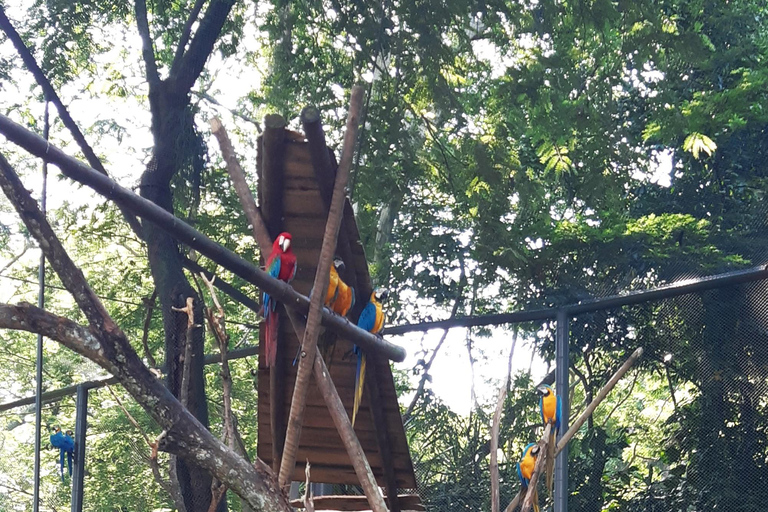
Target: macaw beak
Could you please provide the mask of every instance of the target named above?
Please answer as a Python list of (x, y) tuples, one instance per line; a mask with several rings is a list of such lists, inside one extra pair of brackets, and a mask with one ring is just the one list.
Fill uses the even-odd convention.
[(286, 238), (285, 238), (282, 243), (281, 245), (283, 252), (287, 252), (289, 248), (291, 243), (290, 239)]
[(542, 396), (544, 396), (547, 394), (547, 390), (545, 387), (541, 386), (536, 389), (536, 393)]

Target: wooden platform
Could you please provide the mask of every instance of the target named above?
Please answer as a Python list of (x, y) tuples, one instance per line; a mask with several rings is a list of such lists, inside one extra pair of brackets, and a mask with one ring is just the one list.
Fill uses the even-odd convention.
[[(325, 227), (327, 215), (312, 165), (308, 145), (301, 134), (285, 132), (282, 169), (283, 176), (271, 182), (283, 183), (282, 230), (292, 233), (294, 250), (298, 261), (298, 269), (292, 285), (302, 294), (308, 295), (314, 279)], [(416, 489), (416, 481), (398, 404), (393, 377), (388, 362), (380, 359), (370, 362), (366, 380), (376, 378), (384, 420), (377, 425), (372, 418), (368, 392), (364, 394), (355, 429), (379, 485), (385, 487), (384, 466), (381, 451), (381, 431), (377, 435), (376, 428), (383, 430), (387, 440), (397, 487), (404, 489)], [(310, 384), (293, 481), (305, 481), (304, 467), (307, 460), (311, 463), (311, 481), (323, 483), (360, 485), (358, 479), (317, 386)], [(258, 383), (258, 457), (273, 467), (273, 437), (271, 412), (274, 406), (279, 410), (277, 439), (283, 439), (298, 367), (292, 364), (300, 343), (284, 313), (281, 319), (278, 358), (279, 368), (266, 368), (263, 363), (263, 348), (260, 352)], [(337, 338), (334, 350), (324, 356), (332, 379), (351, 419), (356, 362), (352, 354), (352, 345), (346, 340)], [(344, 262), (354, 267), (358, 281), (370, 283), (364, 252), (358, 242), (352, 249), (352, 262)], [(351, 207), (347, 202), (345, 209), (346, 234), (357, 234)], [(280, 397), (271, 397), (270, 372), (284, 373), (278, 386)], [(260, 176), (266, 171), (260, 167), (265, 157), (259, 155)], [(260, 179), (260, 185), (270, 180)], [(261, 332), (260, 347), (264, 346)], [(321, 335), (318, 346), (324, 342)], [(266, 192), (260, 189), (260, 197)]]
[[(353, 511), (360, 511), (362, 512), (370, 510), (367, 500), (365, 496), (337, 496), (330, 495), (326, 496), (313, 497), (313, 503), (316, 510)], [(421, 503), (418, 495), (408, 494), (410, 495), (399, 495), (398, 499), (402, 508), (403, 512), (409, 512), (426, 511), (425, 507)], [(291, 505), (296, 508), (304, 508), (304, 504), (302, 500), (292, 500)]]

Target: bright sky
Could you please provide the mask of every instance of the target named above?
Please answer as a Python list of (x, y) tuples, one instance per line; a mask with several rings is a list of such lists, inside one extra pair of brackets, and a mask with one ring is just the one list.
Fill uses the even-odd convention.
[[(87, 92), (82, 92), (84, 79), (64, 87), (60, 94), (75, 120), (86, 133), (97, 124), (114, 121), (119, 130), (105, 133), (99, 139), (90, 133), (87, 138), (103, 158), (111, 176), (125, 186), (135, 186), (146, 162), (152, 143), (149, 127), (149, 114), (145, 104), (130, 95), (125, 98), (107, 96), (106, 92), (116, 84), (104, 70), (89, 85)], [(472, 405), (471, 392), (473, 381), (480, 403), (487, 403), (495, 397), (499, 385), (506, 376), (507, 362), (512, 339), (511, 330), (495, 327), (490, 338), (476, 338), (473, 345), (482, 350), (485, 356), (476, 362), (473, 377), (466, 348), (466, 328), (452, 329), (430, 371), (432, 378), (431, 389), (458, 413), (467, 413)], [(196, 85), (195, 90), (204, 90), (226, 107), (236, 109), (240, 100), (261, 84), (267, 65), (262, 60), (257, 67), (240, 65), (231, 58), (223, 61), (217, 53), (206, 66), (212, 81)], [(124, 75), (125, 79), (119, 84), (129, 90), (146, 94), (143, 71), (137, 59), (140, 54), (140, 40), (134, 30), (126, 34), (109, 33), (116, 43), (114, 49), (96, 58), (99, 68)], [(42, 125), (43, 104), (31, 102), (30, 91), (40, 92), (27, 72), (17, 70), (13, 76), (15, 84), (0, 84), (0, 109), (15, 120), (26, 124), (24, 116), (14, 105), (28, 105), (31, 115)], [(97, 205), (103, 200), (88, 189), (59, 178), (57, 169), (52, 169), (49, 184), (49, 207), (56, 208), (66, 203), (76, 205)], [(442, 329), (428, 332), (422, 341), (421, 333), (390, 337), (390, 341), (405, 347), (408, 353), (406, 361), (396, 366), (409, 371), (423, 355), (419, 350), (428, 348), (427, 360), (442, 335)], [(520, 338), (517, 344), (513, 367), (516, 372), (532, 369), (534, 381), (546, 374), (547, 363), (531, 355), (532, 340)], [(246, 137), (257, 137), (255, 127), (234, 118), (225, 110), (203, 102), (200, 106), (206, 115), (220, 115), (226, 127), (237, 125)], [(38, 195), (40, 190), (39, 163), (31, 159), (20, 161), (17, 153), (12, 160), (17, 165), (27, 164), (30, 168), (24, 182)], [(638, 175), (637, 178), (668, 184), (672, 161), (669, 155), (661, 155), (660, 164), (653, 176)], [(78, 151), (59, 121), (54, 125), (52, 141), (72, 154)], [(478, 55), (494, 63), (500, 70), (511, 62), (495, 53), (486, 41), (477, 49)], [(0, 301), (36, 300), (30, 296), (19, 297), (8, 281), (0, 278)], [(256, 160), (235, 133), (231, 130), (237, 150), (246, 166)], [(250, 25), (241, 41), (252, 51), (258, 50), (259, 35)], [(18, 0), (6, 2), (11, 21), (23, 19)], [(31, 249), (15, 266), (34, 265), (40, 253)], [(16, 55), (9, 40), (0, 43), (0, 55), (7, 58)], [(0, 224), (17, 225), (15, 215), (0, 215)], [(413, 317), (440, 316), (432, 309), (418, 312)], [(21, 240), (16, 236), (12, 250), (20, 253)], [(0, 257), (0, 269), (8, 263), (9, 258)], [(209, 139), (211, 151), (218, 152), (218, 146)], [(3, 149), (11, 146), (1, 137)], [(125, 59), (124, 50), (135, 59)], [(473, 350), (473, 356), (478, 358), (478, 350)], [(404, 403), (408, 403), (410, 396), (405, 396)], [(413, 378), (414, 387), (419, 379)]]

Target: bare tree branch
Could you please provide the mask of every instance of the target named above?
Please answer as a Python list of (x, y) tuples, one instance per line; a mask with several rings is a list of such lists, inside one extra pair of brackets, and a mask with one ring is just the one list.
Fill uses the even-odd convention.
[(513, 332), (513, 338), (508, 361), (508, 365), (507, 378), (499, 392), (499, 396), (494, 413), (491, 432), (490, 464), (491, 490), (491, 504), (492, 512), (499, 512), (500, 507), (499, 500), (499, 479), (498, 460), (499, 434), (501, 418), (503, 407), (511, 381), (512, 363), (518, 336), (518, 326), (516, 326)]
[(218, 37), (230, 11), (236, 0), (212, 0), (208, 7), (190, 44), (188, 49), (184, 54), (175, 73), (171, 74), (169, 78), (174, 81), (178, 88), (176, 92), (184, 95), (188, 94), (203, 69), (205, 64), (211, 53)]
[[(289, 284), (273, 278), (261, 269), (213, 241), (205, 235), (150, 201), (130, 191), (66, 154), (37, 135), (4, 116), (0, 114), (0, 133), (33, 154), (56, 164), (65, 175), (89, 186), (104, 196), (127, 208), (151, 222), (155, 223), (177, 240), (195, 249), (200, 253), (252, 284), (272, 295), (282, 303), (296, 309), (299, 313), (306, 314), (309, 308), (309, 299), (295, 291)], [(353, 342), (364, 349), (380, 353), (391, 360), (402, 361), (405, 357), (405, 350), (361, 329), (346, 319), (324, 309), (322, 315), (322, 323), (329, 329)]]
[(279, 476), (280, 486), (286, 488), (290, 483), (290, 478), (294, 470), (306, 401), (306, 395), (315, 359), (317, 340), (320, 330), (323, 302), (329, 282), (329, 273), (337, 242), (345, 198), (345, 191), (357, 138), (359, 117), (364, 90), (360, 85), (352, 88), (341, 159), (335, 180), (333, 194), (313, 286), (315, 292), (310, 299), (310, 305), (305, 333), (301, 343), (302, 356), (299, 362), (287, 428)]
[(152, 39), (148, 23), (147, 15), (146, 0), (135, 0), (135, 13), (137, 22), (137, 26), (142, 42), (142, 53), (147, 75), (147, 81), (151, 90), (157, 87), (160, 83), (160, 78), (158, 72), (154, 51)]
[(227, 484), (257, 511), (291, 511), (286, 497), (279, 489), (273, 473), (263, 463), (252, 466), (213, 436), (170, 392), (141, 361), (123, 332), (113, 321), (86, 282), (82, 273), (71, 260), (34, 201), (6, 160), (0, 154), (0, 186), (16, 209), (30, 232), (37, 241), (49, 262), (83, 311), (91, 326), (87, 328), (62, 317), (56, 316), (27, 304), (16, 306), (0, 305), (0, 328), (19, 329), (42, 334), (61, 343), (95, 362), (114, 375), (125, 388), (161, 427), (166, 433), (157, 448), (177, 455), (209, 472)]
[(197, 19), (205, 0), (196, 0), (196, 1), (187, 19), (177, 47), (172, 64), (170, 74), (173, 75), (177, 72), (179, 66), (190, 37), (192, 26)]

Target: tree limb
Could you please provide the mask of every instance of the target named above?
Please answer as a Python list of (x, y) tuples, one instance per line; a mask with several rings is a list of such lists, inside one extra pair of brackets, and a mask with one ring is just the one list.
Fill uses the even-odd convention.
[(196, 32), (183, 56), (175, 72), (168, 77), (175, 82), (177, 94), (187, 95), (202, 71), (218, 37), (230, 11), (236, 0), (212, 0), (208, 6)]
[(176, 50), (172, 64), (170, 74), (174, 75), (177, 71), (185, 51), (191, 32), (192, 26), (197, 19), (205, 0), (196, 0), (196, 1), (187, 19)]
[(213, 436), (171, 393), (150, 371), (141, 361), (122, 330), (117, 326), (88, 285), (80, 269), (75, 266), (34, 201), (6, 160), (0, 154), (0, 186), (14, 206), (51, 265), (83, 311), (90, 324), (88, 328), (26, 304), (16, 306), (0, 305), (0, 328), (18, 329), (42, 334), (61, 343), (98, 364), (114, 375), (126, 389), (148, 413), (167, 432), (157, 448), (182, 457), (190, 463), (197, 465), (226, 483), (257, 511), (291, 511), (287, 499), (280, 491), (270, 470), (264, 464), (252, 466)]
[(148, 299), (144, 299), (147, 310), (143, 326), (142, 341), (142, 345), (146, 359), (151, 367), (157, 367), (157, 363), (152, 354), (148, 344), (148, 338), (150, 325), (157, 297), (157, 289), (155, 288), (150, 298)]
[(138, 30), (142, 41), (142, 57), (144, 62), (147, 75), (147, 81), (151, 89), (156, 88), (160, 82), (151, 35), (148, 23), (146, 3), (146, 0), (135, 0), (135, 6), (134, 6)]

